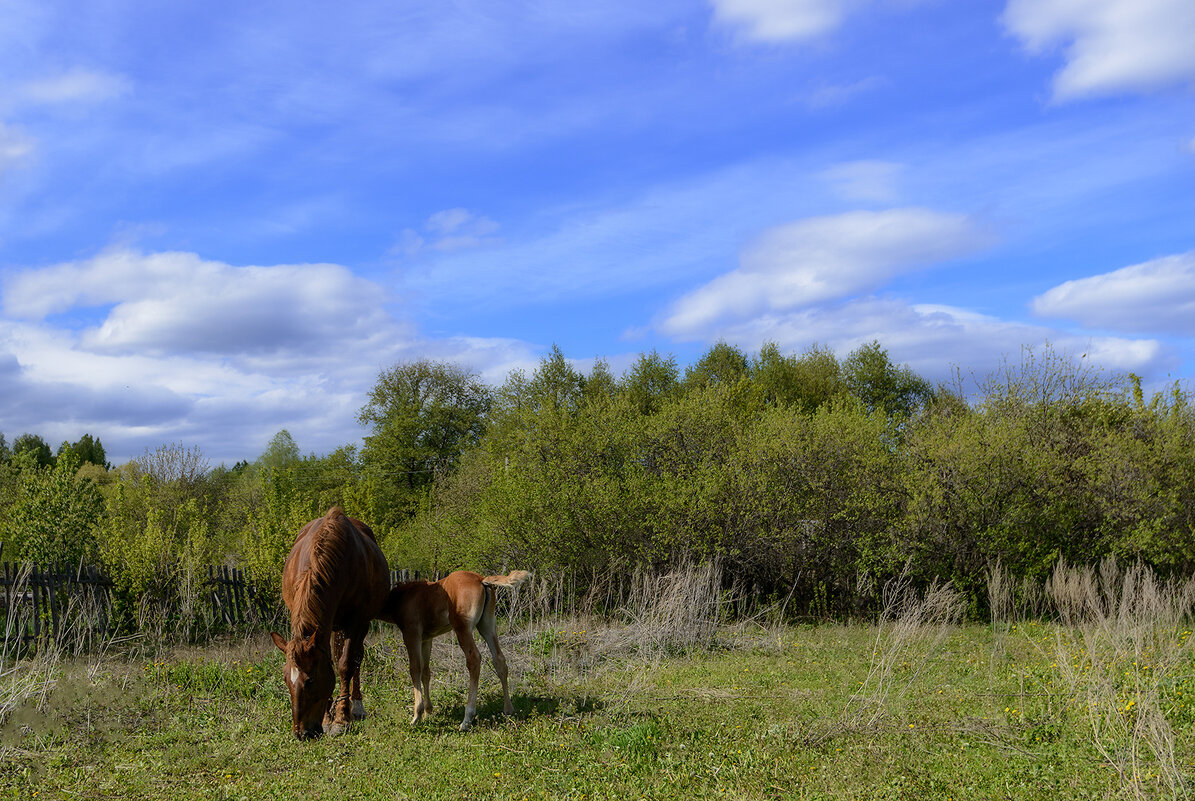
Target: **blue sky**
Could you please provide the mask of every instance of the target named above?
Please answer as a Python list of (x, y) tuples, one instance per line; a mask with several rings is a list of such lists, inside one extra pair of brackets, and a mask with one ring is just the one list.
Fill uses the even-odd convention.
[(798, 353), (816, 341), (843, 355), (873, 338), (930, 379), (985, 372), (1046, 341), (1110, 370), (1134, 370), (1154, 388), (1195, 373), (1195, 6), (1190, 0), (726, 0), (602, 2), (301, 3), (0, 2), (0, 433), (38, 432), (53, 444), (92, 432), (118, 463), (168, 441), (200, 446), (214, 463), (256, 458), (274, 433), (287, 427), (304, 451), (326, 452), (363, 435), (354, 418), (380, 369), (421, 356), (464, 362), (497, 384), (512, 368), (531, 368), (554, 342), (586, 369), (600, 355), (618, 371), (651, 348), (690, 364), (720, 338), (752, 351), (768, 340)]

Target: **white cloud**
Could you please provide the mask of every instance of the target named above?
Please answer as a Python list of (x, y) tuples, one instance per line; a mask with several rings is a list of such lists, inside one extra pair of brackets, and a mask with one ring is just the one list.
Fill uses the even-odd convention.
[(0, 122), (0, 175), (4, 172), (6, 168), (21, 163), (31, 155), (34, 149), (34, 144), (33, 140)]
[(4, 305), (7, 314), (34, 319), (79, 308), (111, 307), (101, 325), (84, 330), (81, 344), (88, 349), (105, 352), (188, 352), (251, 353), (297, 347), (320, 347), (346, 337), (358, 336), (378, 324), (382, 310), (374, 303), (364, 310), (357, 299), (385, 297), (379, 286), (353, 276), (346, 268), (331, 264), (234, 267), (219, 262), (205, 261), (194, 254), (173, 252), (146, 255), (124, 249), (111, 251), (84, 262), (73, 262), (17, 274), (7, 282)]
[(1033, 300), (1032, 307), (1038, 315), (1073, 319), (1087, 326), (1136, 333), (1166, 333), (1190, 336), (1195, 335), (1195, 250), (1156, 259), (1103, 274), (1066, 282), (1049, 290)]
[(130, 89), (128, 82), (123, 77), (102, 72), (78, 68), (52, 77), (44, 78), (26, 83), (19, 92), (24, 98), (35, 103), (54, 104), (99, 102), (119, 97), (127, 93)]
[(496, 222), (488, 218), (458, 207), (439, 211), (429, 216), (422, 226), (422, 233), (412, 228), (402, 230), (399, 241), (390, 251), (408, 256), (414, 256), (427, 250), (446, 252), (471, 249), (496, 242), (494, 235), (500, 227)]
[(1039, 345), (1047, 341), (1063, 352), (1083, 355), (1104, 369), (1134, 371), (1142, 375), (1154, 374), (1173, 366), (1173, 355), (1158, 340), (1078, 335), (1052, 328), (1008, 321), (947, 305), (909, 304), (897, 299), (870, 297), (778, 314), (770, 314), (711, 330), (706, 341), (722, 339), (752, 350), (767, 341), (775, 342), (784, 349), (800, 350), (817, 341), (842, 355), (872, 340), (879, 340), (897, 363), (908, 363), (917, 372), (935, 381), (949, 381), (954, 365), (964, 369), (981, 365), (996, 366), (1004, 356), (1015, 356), (1024, 345)]
[(846, 200), (857, 201), (889, 202), (895, 200), (898, 195), (897, 181), (904, 169), (904, 165), (892, 162), (876, 160), (860, 160), (833, 165), (822, 172), (821, 177), (829, 184), (836, 195)]
[(54, 442), (77, 438), (86, 431), (101, 437), (113, 461), (124, 460), (169, 440), (198, 444), (215, 463), (255, 457), (279, 428), (289, 428), (304, 450), (325, 452), (361, 437), (355, 416), (379, 371), (398, 361), (423, 357), (451, 360), (480, 369), (487, 380), (501, 381), (510, 368), (534, 366), (536, 349), (522, 341), (500, 338), (422, 338), (386, 309), (387, 293), (376, 283), (357, 277), (340, 265), (284, 265), (265, 267), (236, 267), (176, 252), (145, 254), (119, 249), (88, 260), (21, 272), (6, 281), (0, 329), (0, 369), (6, 392), (0, 408), (0, 430), (9, 435), (31, 430)]
[(850, 83), (818, 85), (803, 98), (804, 102), (812, 109), (823, 109), (841, 106), (858, 96), (874, 91), (887, 85), (889, 81), (882, 77), (873, 75)]
[(1033, 52), (1040, 52), (1059, 44), (1066, 46), (1066, 65), (1054, 76), (1055, 97), (1066, 99), (1099, 94), (1150, 90), (1165, 86), (1195, 81), (1195, 6), (1190, 0), (1009, 0), (1003, 16), (1004, 25)]
[(664, 332), (677, 337), (704, 338), (709, 330), (733, 321), (808, 307), (862, 291), (873, 290), (897, 275), (970, 253), (986, 243), (987, 237), (970, 217), (918, 208), (900, 208), (877, 212), (857, 211), (837, 215), (804, 219), (770, 229), (743, 251), (739, 267), (680, 298), (659, 326)]
[(810, 39), (831, 31), (839, 26), (852, 3), (851, 0), (712, 0), (716, 21), (737, 28), (745, 38), (758, 41), (771, 42)]

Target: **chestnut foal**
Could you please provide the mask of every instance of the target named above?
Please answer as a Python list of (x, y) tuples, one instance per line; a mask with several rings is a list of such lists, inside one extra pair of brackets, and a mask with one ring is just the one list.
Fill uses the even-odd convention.
[(455, 571), (437, 582), (417, 581), (401, 583), (392, 588), (379, 618), (397, 625), (402, 632), (408, 654), (410, 674), (414, 689), (414, 714), (410, 724), (415, 724), (432, 713), (429, 691), (431, 646), (433, 638), (452, 630), (464, 654), (469, 674), (469, 688), (465, 714), (460, 730), (465, 731), (475, 719), (481, 658), (472, 633), (475, 628), (488, 646), (494, 668), (501, 682), (505, 714), (514, 712), (509, 694), (507, 666), (496, 636), (495, 587), (516, 588), (531, 574), (526, 571), (513, 571), (507, 576), (483, 576), (469, 571)]

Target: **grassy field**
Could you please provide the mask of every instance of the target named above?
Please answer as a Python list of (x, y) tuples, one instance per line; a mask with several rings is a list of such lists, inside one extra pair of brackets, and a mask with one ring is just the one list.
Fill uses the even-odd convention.
[[(280, 675), (281, 656), (261, 633), (206, 646), (148, 653), (144, 642), (127, 645), (125, 653), (42, 664), (53, 682), (30, 682), (0, 730), (0, 798), (169, 798), (173, 799), (796, 798), (914, 799), (1185, 797), (1195, 757), (1195, 709), (1187, 695), (1195, 690), (1186, 629), (1162, 633), (1173, 648), (1101, 657), (1098, 643), (1075, 630), (1042, 624), (961, 627), (848, 625), (784, 628), (747, 625), (718, 629), (712, 643), (673, 653), (636, 646), (632, 632), (587, 618), (519, 625), (503, 639), (514, 679), (515, 716), (503, 718), (497, 682), (486, 662), (478, 724), (468, 733), (457, 732), (464, 705), (463, 657), (448, 639), (439, 640), (433, 659), (432, 697), (437, 708), (432, 721), (412, 730), (404, 651), (393, 629), (372, 636), (364, 669), (367, 719), (340, 737), (298, 743), (290, 733), (289, 704)], [(24, 665), (5, 680), (38, 675), (39, 665)], [(1163, 735), (1150, 735), (1158, 714), (1169, 724)]]

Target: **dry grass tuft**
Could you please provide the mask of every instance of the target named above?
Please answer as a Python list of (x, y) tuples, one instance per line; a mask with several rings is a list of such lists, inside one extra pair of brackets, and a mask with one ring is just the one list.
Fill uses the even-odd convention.
[(629, 600), (622, 609), (629, 622), (627, 632), (633, 645), (641, 652), (664, 652), (683, 651), (698, 647), (707, 647), (713, 643), (715, 633), (722, 619), (722, 567), (718, 561), (699, 563), (686, 561), (673, 570), (662, 574), (642, 570), (635, 573)]
[(941, 645), (962, 619), (966, 606), (964, 597), (949, 583), (934, 582), (923, 592), (917, 592), (906, 575), (902, 574), (885, 585), (882, 596), (883, 608), (878, 621), (870, 666), (865, 680), (848, 702), (844, 720), (848, 728), (871, 727), (886, 712), (904, 700), (910, 689), (941, 651)]
[(1091, 567), (1071, 567), (1060, 561), (1047, 584), (1048, 592), (1063, 622), (1058, 635), (1056, 661), (1061, 678), (1086, 721), (1091, 742), (1107, 764), (1117, 771), (1125, 793), (1135, 798), (1153, 797), (1159, 784), (1173, 797), (1189, 797), (1182, 771), (1175, 758), (1175, 735), (1162, 710), (1163, 688), (1191, 664), (1191, 638), (1185, 627), (1195, 606), (1195, 579), (1162, 579), (1141, 562), (1123, 569), (1109, 556), (1097, 570)]

